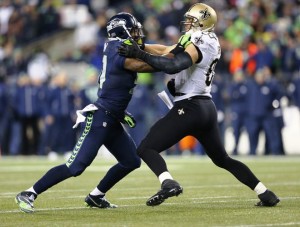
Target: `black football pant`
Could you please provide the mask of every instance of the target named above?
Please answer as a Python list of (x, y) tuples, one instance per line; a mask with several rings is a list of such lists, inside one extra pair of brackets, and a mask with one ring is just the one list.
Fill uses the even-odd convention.
[(226, 152), (220, 136), (217, 121), (217, 114), (215, 106), (213, 102), (210, 98), (202, 97), (197, 97), (175, 102), (174, 107), (169, 111), (167, 115), (162, 118), (153, 125), (148, 134), (141, 143), (137, 150), (138, 154), (142, 159), (156, 175), (157, 177), (163, 172), (168, 171), (167, 168), (166, 163), (159, 153), (169, 148), (186, 136), (191, 135), (198, 139), (198, 140), (204, 147), (207, 154), (216, 165), (229, 171), (240, 181), (252, 189), (257, 185), (259, 181), (256, 177), (246, 165), (229, 157)]

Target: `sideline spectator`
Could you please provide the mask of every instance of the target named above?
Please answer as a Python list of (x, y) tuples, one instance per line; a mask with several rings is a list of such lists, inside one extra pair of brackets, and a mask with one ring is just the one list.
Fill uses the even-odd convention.
[(234, 155), (238, 155), (239, 154), (238, 149), (239, 142), (242, 130), (246, 129), (247, 117), (247, 102), (246, 102), (248, 94), (248, 91), (245, 80), (245, 76), (242, 70), (238, 70), (240, 71), (235, 72), (233, 76), (233, 80), (229, 87), (230, 118), (232, 127), (233, 128), (234, 142), (234, 146), (232, 154)]
[[(281, 91), (275, 78), (271, 81), (270, 74), (266, 74), (263, 70), (260, 70), (255, 73), (255, 78), (248, 83), (247, 82), (248, 90), (247, 102), (248, 110), (248, 119), (247, 128), (250, 144), (250, 155), (255, 155), (258, 143), (260, 131), (264, 130), (266, 139), (270, 153), (275, 155), (282, 154), (281, 150), (281, 129), (279, 130), (274, 118), (273, 111), (277, 108), (279, 108), (279, 100), (281, 99), (282, 95)], [(264, 68), (265, 71), (270, 69)]]
[(40, 138), (40, 133), (39, 122), (42, 116), (43, 112), (43, 108), (45, 97), (45, 90), (40, 80), (31, 80), (27, 75), (19, 77), (18, 84), (14, 99), (14, 103), (18, 104), (15, 108), (18, 123), (20, 124), (21, 135), (20, 142), (21, 142), (20, 149), (18, 153), (25, 155), (30, 155), (37, 154)]
[(50, 147), (51, 151), (48, 155), (51, 157), (54, 154), (51, 152), (55, 152), (58, 154), (68, 155), (73, 149), (74, 145), (76, 141), (76, 131), (71, 127), (74, 125), (76, 116), (75, 115), (75, 95), (72, 90), (68, 86), (68, 82), (67, 75), (63, 72), (59, 72), (54, 76), (53, 81), (53, 86), (49, 93), (47, 101), (47, 118), (52, 118), (50, 127), (51, 136)]

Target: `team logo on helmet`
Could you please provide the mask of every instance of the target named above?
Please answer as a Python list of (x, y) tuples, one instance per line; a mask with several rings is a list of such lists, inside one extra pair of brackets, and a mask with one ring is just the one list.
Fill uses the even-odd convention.
[(207, 8), (204, 9), (206, 10), (200, 10), (199, 13), (201, 16), (199, 17), (203, 20), (206, 20), (211, 17), (211, 14), (209, 13)]
[(109, 22), (108, 26), (107, 24), (107, 29), (108, 31), (116, 27), (122, 26), (124, 25), (125, 27), (126, 23), (126, 20), (118, 18), (116, 18)]

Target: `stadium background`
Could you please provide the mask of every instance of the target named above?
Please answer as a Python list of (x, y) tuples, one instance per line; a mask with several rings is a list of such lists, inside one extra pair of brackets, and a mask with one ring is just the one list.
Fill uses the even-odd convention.
[[(75, 110), (83, 107), (85, 103), (80, 94), (88, 90), (91, 99), (95, 98), (96, 81), (101, 65), (102, 48), (106, 38), (106, 22), (114, 14), (121, 11), (131, 12), (143, 24), (147, 43), (175, 44), (180, 36), (179, 24), (189, 6), (199, 1), (149, 1), (145, 0), (123, 1), (72, 0), (68, 1), (50, 0), (41, 1), (37, 0), (3, 0), (0, 4), (0, 92), (1, 99), (0, 112), (0, 138), (2, 155), (47, 155), (51, 150), (62, 154), (71, 150), (72, 143), (66, 145), (66, 141), (73, 142), (75, 134), (71, 132), (61, 133), (66, 128), (62, 123), (49, 130), (49, 126), (58, 115), (64, 119), (75, 120)], [(254, 77), (254, 67), (248, 64), (247, 59), (257, 51), (260, 43), (269, 49), (273, 60), (269, 62), (256, 62), (256, 64), (266, 64), (271, 70), (273, 79), (277, 80), (283, 86), (285, 98), (281, 101), (285, 126), (282, 130), (283, 141), (286, 155), (299, 153), (300, 119), (299, 109), (300, 105), (300, 97), (294, 95), (299, 83), (300, 49), (300, 1), (296, 0), (281, 1), (253, 0), (221, 0), (217, 1), (202, 1), (214, 7), (218, 14), (218, 23), (216, 29), (222, 48), (222, 56), (216, 68), (216, 82), (221, 84), (221, 103), (217, 107), (224, 105), (223, 114), (224, 140), (228, 153), (232, 152), (234, 140), (232, 134), (230, 100), (227, 90), (233, 80), (233, 75), (241, 69), (246, 77)], [(140, 75), (137, 88), (129, 109), (135, 116), (139, 124), (131, 133), (138, 143), (151, 125), (168, 110), (160, 100), (156, 94), (164, 89), (168, 77), (160, 73)], [(29, 106), (34, 109), (34, 104), (47, 103), (47, 92), (56, 87), (63, 87), (68, 93), (68, 111), (58, 113), (25, 111)], [(19, 87), (30, 86), (43, 91), (43, 97), (32, 97), (30, 104), (24, 100), (24, 115), (21, 109), (22, 101), (17, 99)], [(239, 150), (239, 154), (248, 154), (249, 144), (245, 130), (242, 135)], [(178, 145), (168, 150), (166, 154), (187, 154), (186, 150)], [(265, 154), (264, 137), (261, 133), (257, 154)], [(37, 131), (25, 122), (34, 122), (37, 126)], [(58, 134), (63, 138), (62, 144), (56, 144)], [(27, 130), (21, 130), (25, 125)], [(24, 140), (30, 142), (24, 145)]]

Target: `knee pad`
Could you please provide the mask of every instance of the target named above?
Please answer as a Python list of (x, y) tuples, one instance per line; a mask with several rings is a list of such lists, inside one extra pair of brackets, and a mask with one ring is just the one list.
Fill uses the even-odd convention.
[(129, 160), (128, 160), (124, 162), (119, 163), (124, 167), (128, 169), (134, 170), (135, 169), (139, 168), (141, 165), (141, 159), (137, 156), (136, 158)]
[(81, 175), (83, 173), (87, 166), (83, 163), (73, 163), (69, 168), (70, 172), (74, 178), (75, 177)]

